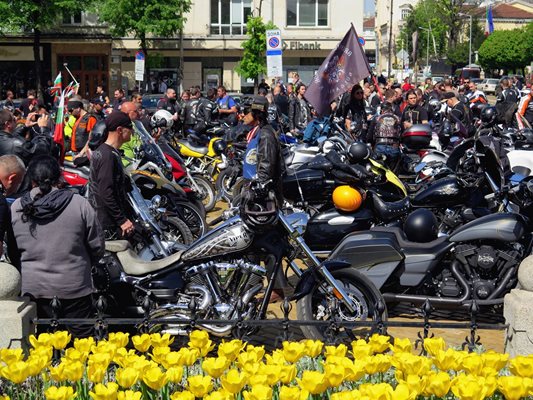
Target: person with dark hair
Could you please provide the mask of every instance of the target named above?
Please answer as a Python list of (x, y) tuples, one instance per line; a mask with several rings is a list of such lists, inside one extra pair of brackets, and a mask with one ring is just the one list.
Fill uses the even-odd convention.
[(114, 92), (114, 96), (113, 109), (116, 110), (120, 110), (123, 102), (126, 101), (124, 90), (121, 88), (116, 88)]
[(196, 124), (197, 120), (197, 112), (200, 100), (201, 92), (197, 88), (193, 87), (190, 91), (190, 96), (189, 100), (185, 102), (181, 112), (180, 118), (183, 122), (183, 132), (185, 136), (187, 135), (189, 130), (193, 129)]
[(88, 147), (88, 143), (90, 139), (90, 134), (94, 126), (97, 122), (97, 118), (93, 115), (85, 110), (82, 101), (74, 100), (69, 100), (67, 104), (67, 109), (70, 115), (74, 116), (76, 119), (72, 132), (71, 139), (71, 146), (70, 150), (76, 153), (81, 153), (80, 157), (86, 153)]
[(367, 128), (367, 116), (365, 108), (364, 91), (362, 87), (358, 83), (351, 88), (350, 94), (349, 101), (343, 109), (341, 117), (343, 118), (346, 129), (349, 130), (353, 121), (359, 121), (361, 125), (361, 135), (360, 139), (364, 140), (366, 134)]
[(427, 111), (419, 104), (419, 97), (417, 94), (416, 90), (412, 89), (407, 92), (407, 106), (404, 108), (401, 119), (402, 123), (404, 129), (408, 129), (415, 124), (427, 124), (429, 119)]
[(44, 103), (38, 99), (37, 99), (36, 95), (36, 91), (32, 89), (30, 89), (27, 93), (27, 98), (24, 99), (21, 103), (19, 109), (21, 110), (24, 117), (27, 117), (30, 113), (37, 112), (39, 106), (44, 106)]
[(289, 107), (289, 125), (291, 133), (303, 132), (308, 124), (312, 119), (312, 113), (311, 108), (308, 102), (304, 96), (306, 91), (306, 87), (304, 84), (300, 84), (300, 85), (296, 87), (296, 95), (290, 98)]
[(206, 97), (200, 97), (196, 113), (196, 123), (193, 128), (195, 132), (199, 134), (203, 134), (209, 128), (213, 126), (213, 114), (216, 107), (215, 99), (216, 95), (216, 90), (213, 88), (209, 88), (207, 91)]
[(386, 157), (386, 163), (389, 168), (393, 169), (398, 165), (398, 161), (400, 158), (400, 151), (399, 146), (400, 142), (401, 126), (400, 118), (393, 112), (393, 104), (388, 101), (382, 104), (381, 114), (372, 121), (367, 137), (367, 142), (372, 144), (377, 155), (384, 156)]
[(217, 89), (217, 98), (216, 102), (218, 107), (219, 119), (222, 122), (224, 122), (231, 126), (236, 125), (238, 120), (237, 116), (238, 112), (237, 105), (232, 97), (228, 95), (225, 87), (221, 85)]
[(102, 84), (98, 84), (96, 90), (96, 97), (100, 100), (103, 105), (108, 105), (110, 102), (110, 100), (107, 94), (104, 89), (104, 87)]
[[(52, 318), (52, 312), (50, 303), (55, 296), (60, 300), (62, 318), (89, 318), (93, 317), (91, 266), (99, 260), (104, 252), (104, 238), (94, 210), (86, 199), (70, 190), (59, 188), (61, 173), (60, 165), (53, 157), (44, 155), (33, 158), (28, 168), (28, 174), (33, 188), (22, 197), (16, 200), (12, 207), (12, 225), (21, 260), (22, 294), (27, 295), (37, 304), (37, 315), (41, 318)], [(76, 336), (89, 336), (92, 330), (91, 326), (70, 326), (66, 328)]]

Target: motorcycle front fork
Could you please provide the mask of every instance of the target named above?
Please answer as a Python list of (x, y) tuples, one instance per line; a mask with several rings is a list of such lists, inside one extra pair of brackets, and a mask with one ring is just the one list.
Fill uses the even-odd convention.
[[(334, 292), (339, 299), (339, 300), (343, 302), (350, 312), (356, 313), (355, 305), (344, 289), (328, 270), (313, 253), (311, 249), (307, 245), (297, 229), (292, 226), (286, 219), (281, 211), (278, 212), (280, 222), (287, 231), (291, 239), (295, 241), (304, 254), (311, 262), (310, 268), (312, 268), (319, 272), (328, 284), (332, 287)], [(291, 262), (291, 267), (298, 276), (300, 277), (303, 273), (299, 267), (294, 262)]]

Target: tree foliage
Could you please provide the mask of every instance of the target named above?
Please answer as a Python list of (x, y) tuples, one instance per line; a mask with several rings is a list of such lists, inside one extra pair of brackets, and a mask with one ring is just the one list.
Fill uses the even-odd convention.
[(511, 30), (501, 30), (495, 31), (484, 41), (479, 50), (479, 60), (482, 67), (487, 70), (503, 69), (505, 71), (522, 69), (528, 65), (531, 61), (531, 56), (533, 53), (533, 22), (524, 28)]
[(266, 73), (266, 30), (277, 29), (277, 27), (270, 21), (265, 24), (260, 16), (256, 17), (250, 17), (247, 22), (247, 31), (248, 39), (242, 43), (243, 52), (243, 56), (236, 68), (237, 73), (241, 76), (247, 79), (253, 78), (256, 83), (259, 75)]
[[(462, 66), (468, 64), (469, 60), (469, 37), (467, 36), (463, 42), (457, 44), (452, 48), (447, 51), (447, 60), (449, 64), (455, 67), (458, 66)], [(485, 39), (484, 30), (477, 18), (472, 18), (472, 59), (474, 62), (474, 52), (478, 50)], [(466, 28), (469, 34), (470, 27), (468, 25)]]

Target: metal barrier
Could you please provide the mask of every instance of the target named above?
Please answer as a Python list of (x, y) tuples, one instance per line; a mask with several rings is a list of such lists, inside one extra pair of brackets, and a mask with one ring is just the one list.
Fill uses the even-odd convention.
[(475, 300), (470, 303), (469, 310), (470, 321), (461, 322), (431, 322), (431, 316), (434, 310), (428, 298), (420, 309), (424, 321), (400, 321), (382, 320), (381, 316), (387, 307), (380, 301), (376, 306), (376, 318), (370, 321), (345, 321), (337, 319), (332, 319), (327, 321), (309, 320), (295, 320), (288, 318), (293, 306), (286, 298), (282, 304), (283, 318), (256, 320), (246, 320), (240, 319), (230, 320), (200, 319), (196, 317), (194, 298), (189, 307), (191, 314), (191, 319), (175, 318), (149, 318), (151, 306), (149, 300), (142, 305), (144, 313), (144, 318), (106, 318), (105, 313), (107, 306), (105, 297), (100, 296), (95, 303), (96, 318), (76, 319), (60, 318), (61, 302), (55, 297), (51, 302), (53, 317), (46, 319), (35, 319), (31, 322), (37, 325), (49, 325), (52, 331), (57, 330), (60, 326), (79, 325), (93, 325), (96, 339), (102, 339), (108, 336), (109, 326), (134, 326), (139, 333), (149, 333), (151, 327), (155, 324), (177, 324), (191, 330), (201, 328), (203, 324), (218, 325), (230, 325), (234, 328), (233, 337), (248, 341), (250, 331), (262, 327), (282, 327), (275, 341), (291, 340), (290, 327), (317, 326), (324, 327), (325, 344), (337, 344), (358, 338), (348, 334), (346, 339), (339, 335), (343, 327), (346, 331), (356, 328), (369, 328), (364, 339), (374, 333), (388, 335), (387, 330), (394, 327), (413, 328), (420, 328), (415, 343), (415, 348), (420, 350), (420, 354), (426, 354), (424, 347), (424, 339), (435, 337), (431, 329), (467, 329), (471, 332), (465, 338), (462, 347), (470, 352), (474, 351), (477, 346), (481, 345), (481, 338), (477, 333), (478, 329), (489, 330), (504, 330), (508, 328), (508, 324), (478, 323), (479, 307)]

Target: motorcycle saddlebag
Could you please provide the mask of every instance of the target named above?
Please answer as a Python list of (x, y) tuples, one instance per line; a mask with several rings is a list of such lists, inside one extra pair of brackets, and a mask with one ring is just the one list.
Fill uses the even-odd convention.
[(409, 128), (405, 130), (401, 137), (401, 141), (404, 146), (411, 150), (419, 150), (424, 149), (429, 147), (432, 137), (431, 127), (427, 124), (416, 124)]
[(325, 179), (325, 172), (321, 170), (311, 169), (303, 169), (294, 171), (289, 169), (283, 177), (283, 187), (284, 197), (289, 200), (298, 202), (302, 200), (298, 187), (300, 185), (305, 201), (312, 202), (328, 200), (330, 199), (334, 189), (334, 181)]

